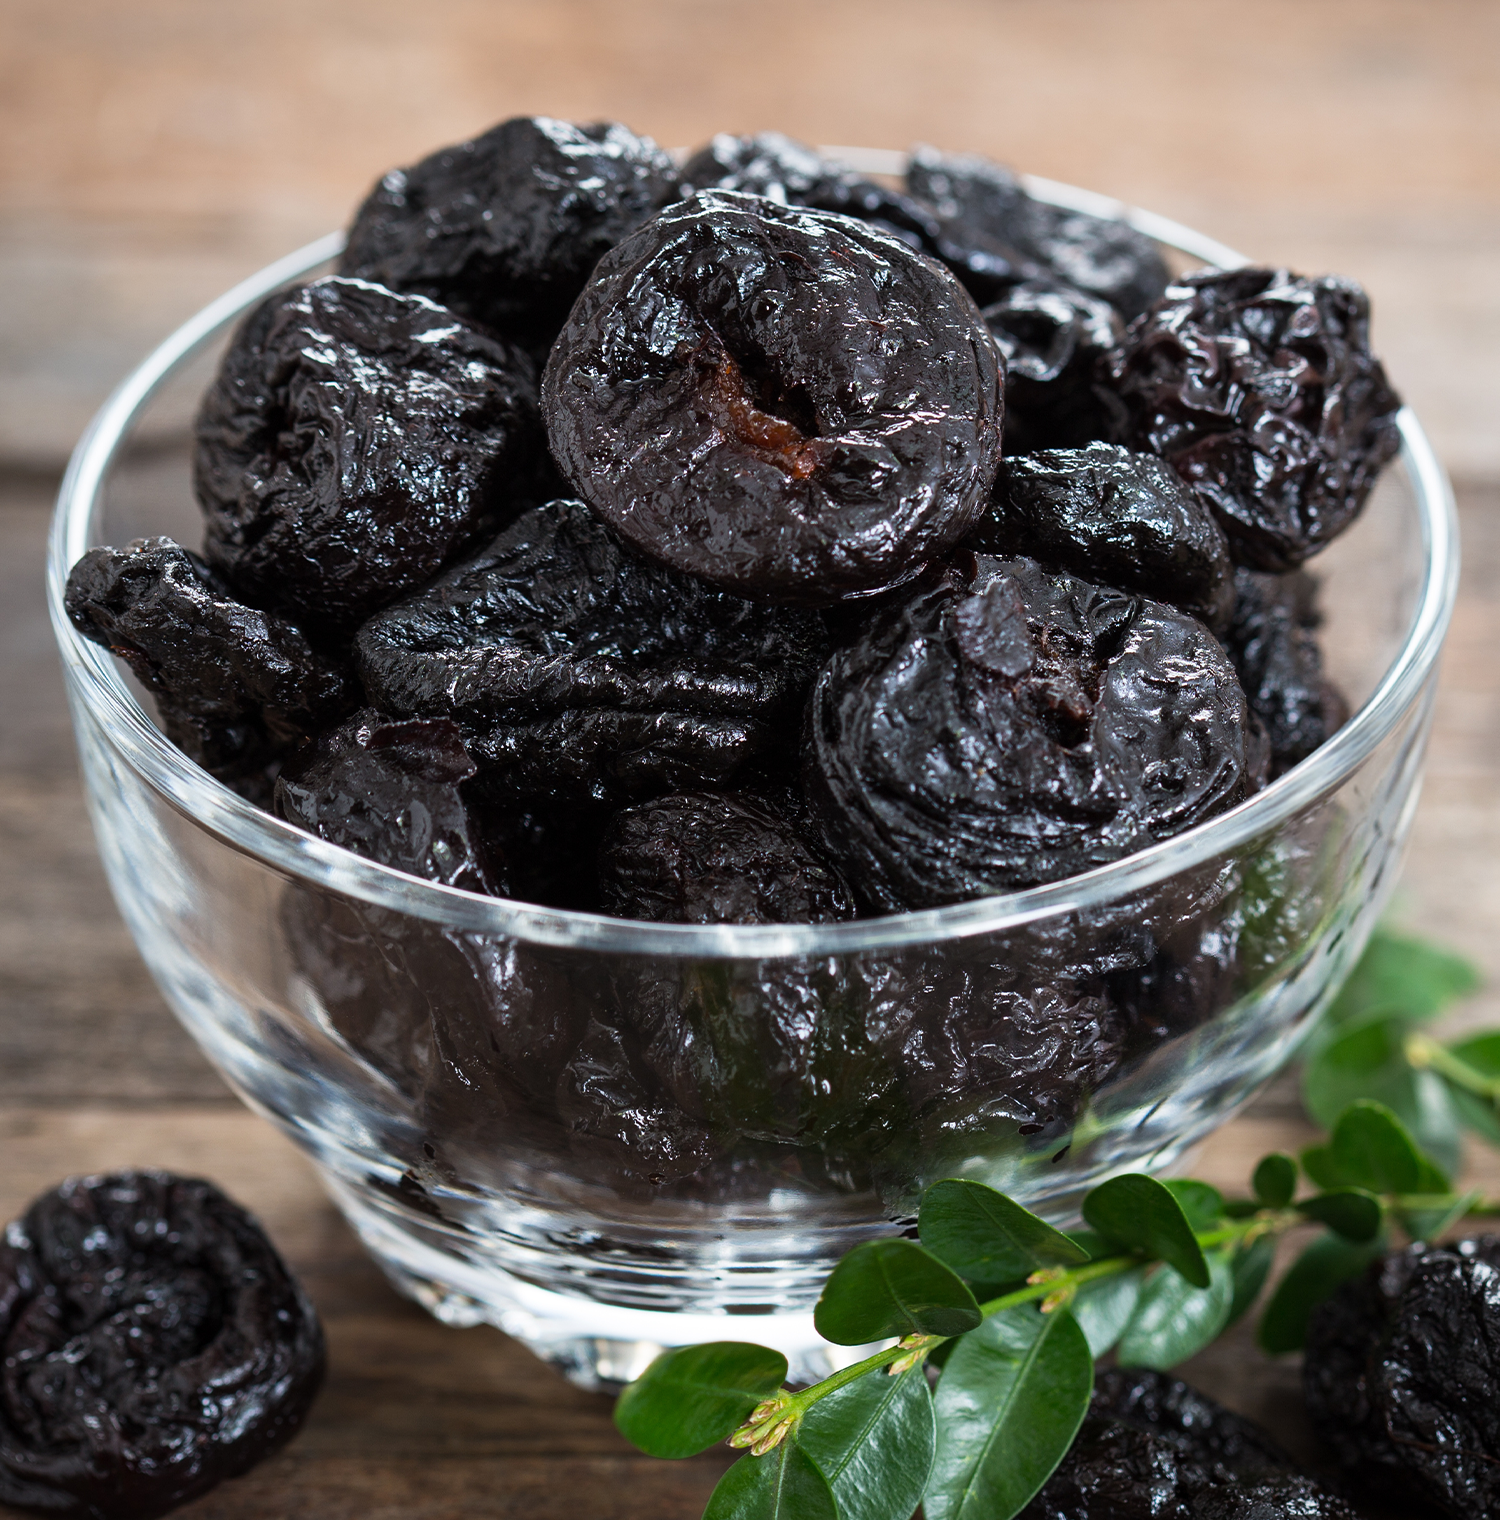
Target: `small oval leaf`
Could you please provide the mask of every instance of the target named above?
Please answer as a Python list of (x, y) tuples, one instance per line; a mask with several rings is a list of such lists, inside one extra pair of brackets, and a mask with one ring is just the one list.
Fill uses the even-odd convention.
[(1291, 1203), (1296, 1191), (1298, 1170), (1296, 1161), (1289, 1155), (1277, 1152), (1264, 1156), (1256, 1166), (1252, 1180), (1252, 1187), (1258, 1201), (1267, 1208), (1285, 1208)]
[(922, 1497), (934, 1457), (937, 1425), (924, 1367), (919, 1364), (896, 1377), (867, 1373), (815, 1403), (803, 1418), (795, 1439), (828, 1480), (841, 1520), (909, 1520)]
[(1437, 1175), (1438, 1187), (1424, 1185), (1432, 1182), (1434, 1171), (1399, 1118), (1387, 1106), (1367, 1099), (1351, 1103), (1338, 1117), (1329, 1140), (1330, 1160), (1346, 1182), (1383, 1195), (1447, 1191), (1447, 1179)]
[(972, 1329), (981, 1321), (979, 1306), (967, 1285), (937, 1258), (912, 1241), (894, 1239), (863, 1243), (844, 1256), (826, 1282), (814, 1312), (815, 1329), (826, 1339), (840, 1345), (861, 1345), (887, 1338), (919, 1333), (954, 1336)]
[(1091, 1354), (1096, 1360), (1104, 1355), (1115, 1345), (1134, 1312), (1144, 1285), (1144, 1268), (1134, 1268), (1128, 1271), (1092, 1281), (1079, 1288), (1070, 1306), (1071, 1312), (1085, 1335)]
[(923, 1245), (962, 1277), (986, 1284), (1003, 1284), (1023, 1280), (1033, 1271), (1050, 1265), (1078, 1265), (1088, 1260), (1088, 1253), (1065, 1235), (1005, 1195), (977, 1182), (948, 1178), (929, 1187), (921, 1199), (918, 1232)]
[(1209, 1269), (1185, 1212), (1173, 1193), (1158, 1180), (1143, 1174), (1128, 1174), (1111, 1179), (1092, 1190), (1084, 1199), (1082, 1210), (1085, 1221), (1098, 1232), (1122, 1246), (1166, 1261), (1195, 1287), (1207, 1289), (1210, 1284)]
[(1159, 1269), (1148, 1278), (1136, 1308), (1119, 1341), (1117, 1356), (1120, 1364), (1165, 1370), (1195, 1354), (1219, 1335), (1227, 1322), (1234, 1296), (1234, 1282), (1227, 1252), (1215, 1251), (1208, 1258), (1210, 1281), (1206, 1290), (1191, 1286), (1179, 1273)]
[(1381, 1253), (1381, 1241), (1355, 1245), (1335, 1235), (1322, 1234), (1309, 1245), (1277, 1285), (1263, 1313), (1257, 1329), (1257, 1341), (1271, 1355), (1300, 1350), (1304, 1343), (1311, 1311), (1344, 1282), (1356, 1276)]
[(814, 1462), (794, 1440), (786, 1440), (764, 1456), (745, 1455), (730, 1467), (713, 1491), (702, 1520), (838, 1520), (838, 1512), (831, 1487)]
[(1275, 1239), (1268, 1235), (1259, 1237), (1248, 1245), (1240, 1247), (1231, 1258), (1231, 1269), (1234, 1281), (1234, 1293), (1225, 1328), (1237, 1322), (1253, 1305), (1263, 1288), (1275, 1259)]
[(1383, 1225), (1383, 1209), (1379, 1199), (1367, 1191), (1357, 1188), (1342, 1188), (1323, 1192), (1296, 1205), (1302, 1214), (1326, 1225), (1347, 1240), (1362, 1243), (1375, 1239)]
[(671, 1349), (655, 1359), (639, 1378), (625, 1387), (615, 1403), (614, 1420), (619, 1431), (640, 1450), (659, 1458), (691, 1457), (728, 1438), (761, 1401), (777, 1391), (786, 1379), (789, 1364), (781, 1353), (750, 1343), (718, 1342)]
[(1197, 1179), (1164, 1179), (1162, 1185), (1176, 1198), (1194, 1232), (1212, 1230), (1224, 1220), (1225, 1201), (1221, 1192), (1210, 1184)]

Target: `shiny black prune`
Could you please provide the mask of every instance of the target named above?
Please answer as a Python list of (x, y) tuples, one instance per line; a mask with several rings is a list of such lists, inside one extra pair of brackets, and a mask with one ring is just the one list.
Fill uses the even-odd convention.
[(370, 614), (420, 583), (515, 511), (534, 487), (542, 446), (533, 364), (522, 352), (422, 297), (399, 295), (361, 280), (326, 279), (271, 297), (248, 317), (232, 344), (198, 414), (195, 483), (206, 520), (205, 555), (241, 596), (334, 643), (348, 637)]
[(351, 228), (339, 272), (426, 296), (535, 348), (549, 344), (600, 256), (676, 196), (676, 170), (669, 157), (650, 141), (613, 122), (579, 126), (544, 116), (506, 120), (477, 138), (437, 152), (414, 166), (387, 173), (362, 205)]
[(1486, 1236), (1432, 1249), (1419, 1243), (1374, 1264), (1363, 1277), (1341, 1288), (1311, 1316), (1304, 1363), (1304, 1391), (1309, 1415), (1352, 1479), (1376, 1496), (1434, 1508), (1462, 1520), (1500, 1510), (1500, 1237)]
[(1305, 571), (1279, 577), (1241, 568), (1236, 571), (1233, 617), (1224, 638), (1252, 711), (1265, 730), (1271, 747), (1272, 776), (1281, 774), (1312, 753), (1348, 720), (1348, 706), (1339, 690), (1325, 677), (1317, 634), (1323, 619), (1317, 603), (1317, 580)]
[(207, 1182), (139, 1171), (71, 1180), (40, 1198), (0, 1238), (0, 1502), (82, 1520), (151, 1520), (245, 1471), (290, 1440), (302, 1424), (322, 1380), (325, 1356), (323, 1333), (311, 1304), (255, 1220)]
[(900, 584), (958, 541), (982, 512), (998, 466), (1002, 401), (997, 356), (972, 300), (948, 273), (874, 227), (737, 193), (710, 191), (669, 209), (602, 259), (549, 358), (543, 380), (543, 405), (556, 462), (593, 509), (643, 554), (746, 596), (822, 606)]
[(155, 697), (164, 731), (192, 760), (224, 779), (247, 780), (296, 741), (338, 721), (358, 703), (358, 687), (345, 663), (316, 653), (296, 625), (235, 601), (198, 558), (168, 538), (135, 539), (123, 549), (95, 548), (82, 556), (70, 573), (64, 601), (71, 621), (87, 637), (119, 654)]
[(1174, 835), (1238, 803), (1260, 785), (1263, 756), (1251, 739), (1244, 696), (1223, 648), (1200, 622), (1164, 604), (1094, 585), (1027, 560), (969, 556), (968, 566), (957, 560), (944, 579), (883, 610), (859, 639), (833, 656), (816, 681), (808, 708), (803, 777), (810, 806), (831, 856), (866, 902), (885, 910), (928, 907), (1065, 878)]
[(1214, 507), (1239, 564), (1277, 573), (1295, 569), (1347, 527), (1363, 505), (1378, 474), (1400, 445), (1395, 419), (1401, 403), (1368, 345), (1368, 299), (1358, 284), (1338, 277), (1307, 279), (1284, 269), (1248, 268), (1190, 275), (1175, 282), (1149, 314), (1132, 325), (1108, 375), (1130, 414), (1123, 441), (1161, 455)]
[(969, 226), (1034, 261), (1072, 287), (1108, 301), (1128, 321), (1148, 309), (1167, 287), (1170, 275), (1161, 253), (1150, 239), (1123, 221), (1050, 205), (1032, 198), (1008, 169), (979, 155), (949, 155), (919, 147), (912, 155), (905, 179), (910, 193), (933, 206), (948, 222)]
[(1162, 459), (1098, 441), (1078, 450), (1049, 450), (1005, 459), (998, 477), (994, 505), (966, 542), (978, 551), (1002, 556), (1020, 554), (1058, 566), (1091, 581), (1149, 595), (1191, 613), (1222, 632), (1235, 604), (1235, 581), (1225, 538), (1211, 514)]

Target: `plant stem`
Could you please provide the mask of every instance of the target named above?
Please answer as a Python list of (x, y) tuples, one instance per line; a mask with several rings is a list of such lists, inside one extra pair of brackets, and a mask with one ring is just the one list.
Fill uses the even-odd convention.
[(1490, 1077), (1477, 1070), (1426, 1035), (1412, 1034), (1406, 1037), (1403, 1048), (1407, 1059), (1415, 1068), (1429, 1068), (1465, 1090), (1494, 1102), (1500, 1101), (1500, 1077)]

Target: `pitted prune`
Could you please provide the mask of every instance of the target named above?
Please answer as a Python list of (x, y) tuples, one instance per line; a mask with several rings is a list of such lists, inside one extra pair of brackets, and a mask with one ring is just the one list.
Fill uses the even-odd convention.
[(1165, 457), (1218, 514), (1238, 563), (1276, 573), (1295, 569), (1343, 530), (1361, 509), (1382, 466), (1400, 446), (1395, 419), (1401, 404), (1368, 344), (1368, 299), (1357, 283), (1337, 277), (1307, 279), (1283, 269), (1247, 268), (1185, 276), (1173, 284), (1149, 314), (1133, 324), (1108, 372), (1130, 415), (1123, 441)]
[(705, 192), (669, 209), (602, 259), (550, 355), (543, 380), (543, 404), (554, 454), (562, 470), (597, 513), (643, 554), (748, 596), (815, 606), (867, 594), (904, 582), (958, 541), (982, 512), (1000, 457), (1001, 394), (997, 355), (972, 300), (946, 272), (874, 227), (737, 193)]
[(135, 539), (123, 549), (97, 548), (86, 553), (70, 571), (65, 602), (69, 617), (82, 634), (118, 654), (155, 697), (164, 731), (192, 760), (225, 779), (248, 778), (294, 742), (339, 720), (358, 703), (358, 687), (345, 663), (318, 655), (295, 625), (235, 601), (198, 558), (168, 538)]
[(0, 1502), (84, 1520), (150, 1520), (240, 1474), (286, 1443), (301, 1426), (321, 1382), (325, 1358), (322, 1330), (311, 1304), (257, 1223), (209, 1183), (142, 1171), (70, 1180), (40, 1199), (0, 1237)]
[(1235, 603), (1234, 575), (1224, 536), (1211, 514), (1163, 460), (1098, 441), (1076, 450), (1050, 450), (1004, 459), (998, 479), (994, 505), (966, 542), (980, 552), (1005, 556), (1019, 554), (1053, 564), (1091, 581), (1152, 596), (1191, 613), (1221, 632)]
[(487, 531), (492, 533), (533, 491), (542, 444), (533, 365), (522, 352), (420, 296), (400, 295), (360, 280), (326, 279), (269, 298), (242, 325), (203, 401), (197, 424), (196, 487), (206, 518), (205, 555), (240, 595), (333, 642), (348, 637), (370, 614), (425, 581)]
[(339, 272), (428, 297), (535, 348), (551, 341), (600, 256), (676, 196), (676, 170), (669, 157), (650, 141), (613, 122), (580, 126), (546, 117), (508, 119), (477, 138), (440, 151), (413, 166), (386, 174), (362, 205), (352, 226)]
[(1251, 739), (1244, 696), (1223, 648), (1202, 624), (1169, 606), (1044, 570), (1033, 561), (980, 556), (881, 612), (857, 641), (833, 656), (814, 685), (807, 716), (803, 782), (826, 848), (862, 898), (883, 910), (934, 906), (1061, 879), (1179, 833), (1241, 801), (1260, 785), (1263, 756)]

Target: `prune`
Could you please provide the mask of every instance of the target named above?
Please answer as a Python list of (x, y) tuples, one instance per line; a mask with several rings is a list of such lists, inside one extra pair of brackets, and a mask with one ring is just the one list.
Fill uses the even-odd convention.
[(346, 665), (315, 652), (299, 629), (283, 619), (243, 605), (227, 593), (200, 559), (168, 538), (133, 539), (124, 549), (96, 548), (83, 555), (70, 572), (64, 603), (71, 621), (87, 637), (117, 653), (156, 698), (164, 732), (191, 759), (222, 778), (248, 778), (295, 741), (338, 721), (358, 703), (358, 687)]
[(1304, 1389), (1309, 1415), (1352, 1479), (1376, 1493), (1464, 1518), (1500, 1509), (1500, 1237), (1488, 1236), (1435, 1249), (1418, 1244), (1374, 1264), (1363, 1277), (1341, 1288), (1311, 1315), (1304, 1365)]
[(143, 1171), (71, 1180), (38, 1199), (0, 1238), (0, 1502), (88, 1520), (151, 1520), (247, 1469), (289, 1441), (303, 1422), (322, 1379), (325, 1355), (322, 1331), (312, 1306), (256, 1222), (209, 1183)]
[(1273, 775), (1279, 775), (1315, 751), (1348, 720), (1348, 706), (1340, 692), (1325, 678), (1316, 633), (1323, 620), (1317, 604), (1317, 580), (1305, 571), (1278, 577), (1241, 568), (1235, 572), (1235, 603), (1225, 641), (1253, 714), (1259, 719), (1269, 739)]
[(746, 595), (814, 606), (871, 593), (902, 583), (957, 542), (982, 512), (999, 462), (1002, 401), (997, 355), (970, 296), (947, 273), (875, 227), (742, 194), (706, 191), (666, 211), (603, 258), (549, 357), (543, 380), (543, 407), (557, 464), (598, 514), (646, 556)]
[(293, 619), (323, 640), (340, 641), (376, 610), (426, 580), (483, 533), (492, 532), (532, 489), (542, 444), (532, 363), (522, 352), (422, 297), (396, 294), (361, 280), (327, 279), (270, 297), (242, 325), (202, 403), (197, 425), (195, 483), (206, 518), (205, 555), (244, 599)]
[(1263, 757), (1249, 735), (1245, 699), (1224, 650), (1202, 624), (1164, 604), (1103, 588), (1025, 560), (969, 556), (937, 583), (882, 611), (857, 641), (834, 654), (817, 679), (808, 705), (803, 782), (826, 848), (864, 900), (883, 910), (929, 907), (1061, 879), (1172, 836), (1236, 804), (1258, 787)]
[(446, 719), (395, 722), (368, 708), (321, 737), (306, 754), (295, 757), (278, 778), (274, 800), (277, 814), (312, 834), (396, 869), (468, 891), (505, 895), (504, 864), (484, 842), (469, 812), (461, 787), (477, 770), (457, 725)]
[(1221, 632), (1235, 603), (1235, 581), (1225, 539), (1212, 515), (1162, 460), (1099, 441), (1077, 450), (1050, 450), (1005, 459), (998, 478), (994, 505), (967, 541), (980, 552), (1005, 556), (1019, 554), (1053, 564), (1091, 581), (1149, 595), (1191, 613)]
[(752, 603), (634, 556), (579, 502), (557, 501), (524, 513), (484, 551), (419, 594), (369, 621), (357, 637), (356, 656), (366, 690), (381, 709), (399, 714), (455, 718), (470, 736), (470, 751), (485, 762), (487, 795), (603, 797), (617, 802), (644, 791), (726, 784), (771, 749), (779, 726), (792, 721), (828, 641), (820, 614)]
[(676, 196), (676, 171), (671, 159), (651, 141), (614, 122), (579, 126), (545, 116), (506, 120), (479, 137), (439, 151), (415, 165), (387, 173), (357, 211), (339, 272), (427, 297), (532, 346), (550, 342), (600, 256)]
[(1228, 536), (1237, 562), (1264, 571), (1292, 571), (1344, 529), (1360, 510), (1382, 466), (1400, 446), (1395, 419), (1401, 403), (1368, 346), (1368, 297), (1354, 282), (1336, 277), (1308, 279), (1282, 269), (1248, 268), (1190, 275), (1175, 282), (1149, 314), (1132, 326), (1108, 372), (1130, 415), (1123, 441), (1161, 455), (1211, 504)]
[(1153, 241), (1122, 221), (1049, 205), (1032, 198), (1008, 169), (979, 155), (947, 155), (919, 147), (911, 157), (905, 181), (911, 194), (931, 204), (948, 222), (967, 225), (1032, 259), (1075, 289), (1106, 299), (1128, 321), (1148, 309), (1166, 290), (1171, 274)]

